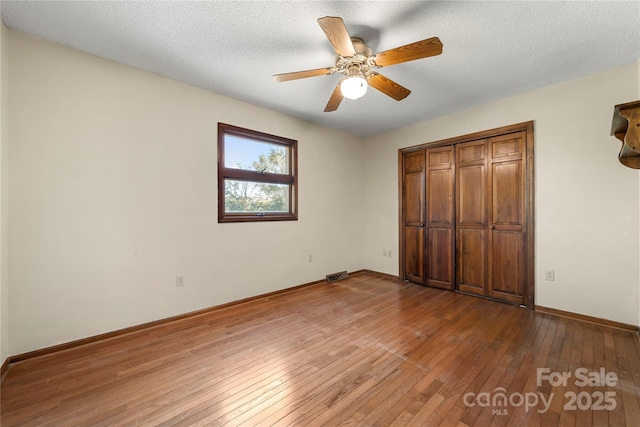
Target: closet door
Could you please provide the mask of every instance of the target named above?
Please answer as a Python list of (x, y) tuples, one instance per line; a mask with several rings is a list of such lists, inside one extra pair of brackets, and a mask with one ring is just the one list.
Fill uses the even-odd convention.
[(427, 285), (447, 289), (454, 289), (454, 258), (455, 238), (454, 184), (455, 174), (454, 150), (452, 146), (426, 150), (426, 231), (427, 235), (426, 248), (426, 267)]
[(526, 186), (526, 177), (525, 132), (517, 132), (488, 139), (489, 160), (488, 175), (490, 208), (489, 212), (488, 253), (488, 283), (487, 296), (519, 304), (525, 304), (526, 262), (525, 236), (526, 228)]
[(458, 144), (456, 148), (457, 164), (457, 289), (463, 291), (519, 304), (525, 304), (526, 266), (526, 176), (525, 131)]
[(457, 202), (456, 211), (457, 243), (457, 289), (461, 291), (486, 296), (487, 288), (487, 221), (487, 144), (486, 139), (456, 144), (456, 157), (457, 161), (456, 176)]
[(425, 198), (425, 149), (416, 152), (404, 153), (402, 157), (403, 172), (402, 177), (402, 207), (403, 235), (404, 275), (403, 279), (424, 285), (426, 283), (425, 276)]
[(421, 284), (473, 294), (534, 308), (534, 227), (533, 214), (534, 156), (533, 122), (525, 122), (400, 150), (399, 175), (402, 187), (400, 230), (400, 267), (402, 278)]

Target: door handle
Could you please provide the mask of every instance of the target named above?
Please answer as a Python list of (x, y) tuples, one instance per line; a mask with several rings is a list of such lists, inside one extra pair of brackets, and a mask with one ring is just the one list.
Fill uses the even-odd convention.
[(488, 227), (492, 230), (495, 229), (495, 225), (491, 224), (493, 225), (491, 225)]

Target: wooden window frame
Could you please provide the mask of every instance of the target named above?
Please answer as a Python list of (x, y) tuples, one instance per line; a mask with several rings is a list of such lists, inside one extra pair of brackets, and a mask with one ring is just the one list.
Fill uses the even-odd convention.
[[(297, 140), (290, 139), (219, 122), (218, 127), (218, 223), (237, 222), (290, 221), (298, 219), (298, 190), (298, 184), (297, 177), (298, 173), (297, 158)], [(289, 212), (282, 212), (238, 213), (225, 211), (225, 180), (234, 180), (272, 184), (283, 184), (289, 186)], [(289, 161), (289, 167), (288, 174), (261, 173), (257, 171), (229, 168), (225, 167), (225, 135), (231, 135), (260, 142), (286, 147)]]

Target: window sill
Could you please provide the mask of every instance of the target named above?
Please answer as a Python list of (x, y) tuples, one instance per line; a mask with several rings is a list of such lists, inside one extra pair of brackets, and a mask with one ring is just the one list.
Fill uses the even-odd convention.
[(248, 214), (226, 214), (222, 217), (218, 219), (218, 223), (241, 222), (253, 222), (276, 221), (296, 221), (298, 218), (296, 214), (286, 213), (266, 213), (261, 215), (254, 213)]

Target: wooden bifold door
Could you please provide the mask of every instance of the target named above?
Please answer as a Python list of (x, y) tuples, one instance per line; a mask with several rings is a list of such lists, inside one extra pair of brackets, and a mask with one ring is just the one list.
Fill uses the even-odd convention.
[(533, 307), (533, 126), (530, 122), (416, 147), (400, 150), (401, 217), (400, 222), (400, 264), (401, 278), (420, 284), (474, 294)]

